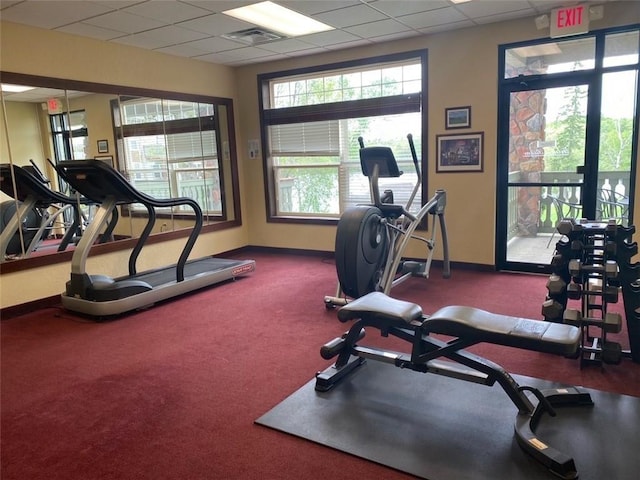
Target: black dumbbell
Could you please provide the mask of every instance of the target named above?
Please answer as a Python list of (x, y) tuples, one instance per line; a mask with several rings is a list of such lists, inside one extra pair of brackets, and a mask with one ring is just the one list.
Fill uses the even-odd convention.
[(601, 354), (603, 362), (609, 364), (620, 364), (622, 359), (622, 349), (620, 344), (616, 342), (607, 341), (603, 343), (602, 348)]
[(570, 283), (567, 287), (567, 295), (569, 299), (578, 300), (581, 298), (582, 294), (582, 286), (578, 283)]
[(619, 313), (607, 312), (604, 318), (604, 325), (603, 327), (606, 332), (613, 333), (620, 333), (622, 326), (622, 317)]
[(604, 287), (604, 297), (606, 302), (609, 303), (617, 303), (619, 298), (619, 287), (609, 285)]
[(582, 314), (580, 310), (574, 309), (566, 309), (563, 314), (563, 322), (567, 324), (575, 326), (580, 327), (582, 322)]
[(563, 235), (568, 236), (572, 233), (576, 233), (582, 231), (582, 226), (573, 219), (571, 218), (564, 218), (558, 223), (556, 228), (559, 233)]

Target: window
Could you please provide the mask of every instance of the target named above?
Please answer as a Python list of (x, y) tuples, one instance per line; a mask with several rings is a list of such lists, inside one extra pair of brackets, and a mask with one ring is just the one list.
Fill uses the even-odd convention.
[(596, 52), (595, 47), (595, 39), (591, 37), (568, 40), (564, 39), (542, 43), (538, 43), (507, 49), (505, 53), (505, 60), (504, 79), (517, 77), (521, 75), (545, 75), (550, 73), (569, 72), (594, 69)]
[(307, 70), (263, 75), (259, 77), (261, 97), (261, 115), (269, 196), (269, 218), (306, 219), (337, 219), (346, 208), (361, 203), (370, 203), (369, 184), (360, 167), (358, 138), (362, 137), (365, 145), (382, 145), (391, 147), (404, 175), (395, 179), (381, 179), (381, 189), (392, 188), (397, 203), (406, 202), (416, 181), (416, 176), (406, 135), (412, 133), (418, 153), (422, 146), (423, 89), (426, 82), (426, 51), (363, 60), (357, 63), (325, 66)]
[[(156, 198), (189, 197), (197, 201), (206, 215), (221, 215), (222, 208), (218, 154), (218, 141), (215, 105), (185, 101), (147, 98), (121, 98), (119, 102), (114, 102), (113, 111), (118, 139), (118, 151), (122, 169), (136, 189)], [(183, 207), (186, 214), (190, 212), (189, 207)]]
[(54, 114), (49, 116), (53, 141), (55, 157), (57, 161), (61, 161), (73, 159), (83, 159), (88, 158), (88, 133), (85, 110), (78, 110), (68, 113)]

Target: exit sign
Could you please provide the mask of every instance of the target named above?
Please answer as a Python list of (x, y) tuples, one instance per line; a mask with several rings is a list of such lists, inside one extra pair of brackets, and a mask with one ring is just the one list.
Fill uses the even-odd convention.
[(47, 100), (47, 105), (48, 113), (51, 115), (57, 114), (61, 114), (63, 110), (62, 108), (62, 104), (58, 99), (52, 98)]
[(589, 30), (589, 9), (588, 5), (575, 5), (568, 7), (558, 8), (551, 11), (550, 32), (550, 37), (555, 38), (578, 34), (587, 33)]

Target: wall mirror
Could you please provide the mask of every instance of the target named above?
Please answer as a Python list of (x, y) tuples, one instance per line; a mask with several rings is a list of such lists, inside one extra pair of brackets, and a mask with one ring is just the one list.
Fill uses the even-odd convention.
[[(0, 145), (0, 163), (14, 165), (42, 175), (47, 187), (74, 200), (68, 207), (52, 204), (50, 208), (38, 208), (12, 240), (11, 247), (2, 256), (2, 271), (6, 272), (66, 261), (71, 258), (74, 239), (66, 244), (60, 242), (71, 227), (76, 231), (75, 240), (91, 217), (93, 206), (85, 202), (70, 190), (55, 168), (58, 163), (75, 159), (91, 159), (108, 163), (121, 172), (140, 191), (159, 198), (186, 196), (197, 200), (205, 214), (203, 233), (241, 225), (233, 104), (232, 99), (85, 82), (4, 72), (0, 72), (2, 82), (0, 126), (2, 130)], [(135, 205), (118, 207), (111, 230), (95, 248), (104, 252), (131, 247), (146, 222), (146, 209)], [(186, 235), (193, 222), (188, 211), (168, 210), (159, 212), (154, 232), (149, 243)], [(13, 180), (3, 179), (0, 201), (3, 229), (19, 205)], [(43, 234), (37, 233), (34, 242), (34, 227), (44, 227)], [(73, 219), (80, 216), (80, 226), (73, 226)]]

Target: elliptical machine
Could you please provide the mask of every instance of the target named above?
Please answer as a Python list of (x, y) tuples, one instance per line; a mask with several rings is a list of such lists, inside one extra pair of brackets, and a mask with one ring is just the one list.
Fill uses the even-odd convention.
[[(447, 236), (444, 214), (446, 203), (446, 192), (438, 189), (432, 198), (422, 206), (416, 214), (409, 211), (422, 184), (422, 174), (412, 137), (409, 133), (407, 137), (417, 179), (406, 205), (395, 204), (393, 190), (386, 190), (380, 195), (379, 178), (395, 178), (403, 175), (390, 147), (365, 147), (362, 137), (358, 139), (360, 146), (359, 154), (362, 172), (368, 178), (372, 205), (358, 205), (345, 211), (338, 222), (335, 245), (335, 256), (338, 284), (335, 296), (324, 296), (325, 308), (330, 309), (348, 304), (348, 297), (358, 298), (370, 292), (379, 291), (388, 295), (393, 287), (411, 277), (428, 278), (436, 243), (437, 219), (440, 226), (443, 248), (443, 278), (450, 278), (450, 266)], [(403, 254), (412, 238), (423, 242), (427, 249), (426, 261), (415, 261), (403, 259)], [(414, 234), (427, 214), (431, 215), (431, 237), (425, 238)]]

